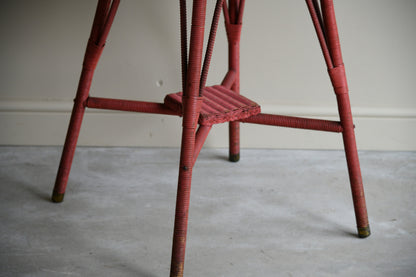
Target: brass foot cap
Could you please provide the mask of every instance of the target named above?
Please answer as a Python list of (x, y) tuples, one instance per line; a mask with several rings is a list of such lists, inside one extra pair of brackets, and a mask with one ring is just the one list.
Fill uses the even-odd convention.
[(63, 201), (64, 197), (64, 193), (58, 193), (54, 191), (51, 199), (53, 201), (51, 202), (57, 203), (61, 203)]
[(236, 154), (230, 154), (229, 159), (229, 161), (234, 162), (238, 162), (240, 158), (240, 154), (238, 153)]
[(366, 227), (358, 227), (358, 237), (361, 238), (365, 238), (371, 235), (370, 227), (368, 226)]

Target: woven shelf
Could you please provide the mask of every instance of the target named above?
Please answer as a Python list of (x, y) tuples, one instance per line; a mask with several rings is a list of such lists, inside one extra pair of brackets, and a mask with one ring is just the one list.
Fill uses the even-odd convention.
[[(199, 120), (199, 124), (204, 125), (209, 125), (244, 119), (260, 113), (261, 109), (259, 105), (253, 101), (221, 85), (214, 85), (216, 86), (206, 87), (203, 91), (203, 101)], [(165, 105), (171, 109), (180, 113), (182, 112), (182, 92), (169, 94), (164, 99)]]

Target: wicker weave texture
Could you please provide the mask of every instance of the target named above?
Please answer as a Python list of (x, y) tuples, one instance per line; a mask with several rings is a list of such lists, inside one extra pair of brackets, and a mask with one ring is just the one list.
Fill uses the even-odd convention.
[[(199, 124), (204, 125), (210, 125), (232, 121), (240, 120), (260, 113), (261, 108), (258, 104), (243, 96), (223, 86), (217, 85), (216, 86), (206, 87), (203, 91), (203, 101), (199, 118)], [(167, 95), (165, 99), (165, 105), (176, 111), (182, 111), (183, 107), (182, 102), (182, 98), (183, 94), (181, 92)]]
[[(90, 36), (87, 45), (81, 74), (62, 155), (52, 196), (53, 201), (61, 203), (66, 188), (77, 141), (86, 107), (93, 108), (182, 116), (182, 132), (181, 153), (179, 165), (178, 188), (172, 249), (171, 276), (183, 276), (192, 174), (193, 167), (213, 124), (229, 122), (230, 161), (238, 161), (240, 150), (240, 122), (342, 133), (359, 236), (364, 238), (370, 234), (366, 205), (349, 98), (347, 81), (341, 51), (333, 4), (333, 0), (305, 0), (309, 11), (327, 67), (330, 80), (337, 98), (340, 122), (332, 121), (284, 116), (280, 115), (262, 114), (258, 104), (240, 94), (240, 41), (245, 0), (217, 0), (211, 27), (204, 63), (202, 63), (203, 57), (206, 8), (207, 0), (193, 0), (189, 47), (188, 42), (187, 15), (186, 0), (179, 0), (180, 8), (182, 88), (182, 92), (169, 94), (165, 98), (164, 103), (159, 103), (92, 97), (88, 96), (94, 72), (104, 48), (106, 39), (114, 19), (120, 0), (99, 0)], [(223, 10), (228, 43), (228, 71), (221, 85), (205, 87), (211, 57), (221, 10)]]

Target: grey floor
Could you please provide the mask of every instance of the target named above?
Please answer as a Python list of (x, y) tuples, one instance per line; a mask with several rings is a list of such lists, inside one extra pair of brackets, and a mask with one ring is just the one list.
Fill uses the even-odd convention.
[[(185, 270), (185, 276), (416, 276), (416, 152), (360, 152), (369, 215), (373, 234), (368, 239), (358, 239), (355, 235), (355, 223), (344, 153), (336, 151), (242, 150), (240, 163), (229, 163), (226, 149), (202, 150), (194, 171)], [(0, 147), (0, 276), (168, 276), (169, 269), (179, 150), (175, 149), (108, 148), (78, 148), (75, 158), (64, 203), (54, 204), (49, 201), (60, 155), (61, 147)]]

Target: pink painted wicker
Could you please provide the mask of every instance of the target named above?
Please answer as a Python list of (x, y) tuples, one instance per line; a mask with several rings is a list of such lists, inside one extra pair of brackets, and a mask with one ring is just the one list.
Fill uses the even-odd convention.
[[(329, 78), (332, 84), (337, 98), (340, 121), (331, 121), (260, 113), (260, 105), (240, 94), (240, 41), (245, 0), (217, 0), (212, 21), (205, 58), (202, 62), (206, 6), (207, 0), (193, 0), (190, 39), (188, 43), (187, 12), (186, 0), (179, 0), (180, 8), (182, 92), (168, 94), (163, 103), (158, 103), (95, 97), (89, 97), (91, 82), (116, 13), (120, 0), (99, 0), (90, 36), (87, 45), (80, 79), (52, 197), (53, 202), (62, 202), (66, 188), (85, 108), (105, 109), (182, 116), (182, 138), (172, 251), (171, 276), (183, 276), (192, 174), (193, 167), (213, 124), (229, 122), (229, 160), (236, 162), (240, 157), (240, 149), (239, 136), (240, 122), (342, 133), (348, 167), (359, 238), (371, 235), (369, 225), (351, 112), (346, 75), (342, 57), (333, 4), (333, 0), (306, 0), (307, 5), (328, 70)], [(228, 42), (228, 52), (229, 56), (228, 71), (220, 85), (205, 87), (219, 19), (221, 11), (223, 12)]]
[[(203, 89), (202, 96), (203, 101), (198, 121), (200, 125), (210, 125), (240, 120), (256, 115), (260, 113), (260, 106), (256, 103), (241, 95), (223, 86), (217, 86), (207, 87)], [(172, 94), (170, 94), (165, 97), (165, 105), (175, 111), (180, 112), (183, 110), (182, 100), (183, 92)]]

